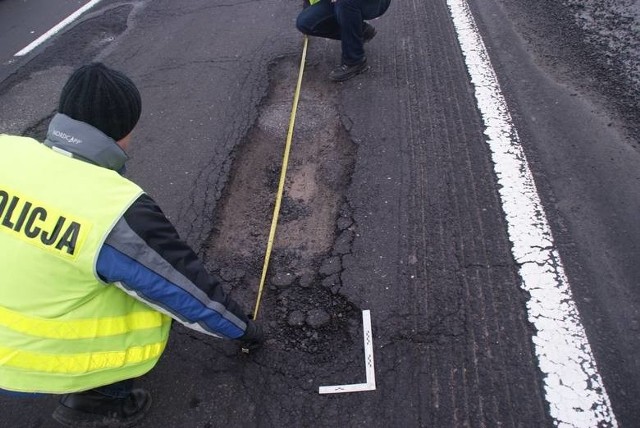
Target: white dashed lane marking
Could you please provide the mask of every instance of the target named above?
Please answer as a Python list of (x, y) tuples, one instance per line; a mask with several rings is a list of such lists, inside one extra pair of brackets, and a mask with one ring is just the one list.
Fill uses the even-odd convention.
[(27, 54), (50, 38), (59, 32), (64, 28), (70, 24), (85, 12), (93, 7), (102, 0), (91, 0), (81, 8), (77, 10), (51, 29), (35, 40), (27, 46), (15, 54), (13, 56), (23, 56)]

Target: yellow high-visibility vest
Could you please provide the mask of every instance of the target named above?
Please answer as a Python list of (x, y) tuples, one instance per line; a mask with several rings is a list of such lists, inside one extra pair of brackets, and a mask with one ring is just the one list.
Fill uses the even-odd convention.
[(113, 171), (59, 154), (30, 138), (0, 135), (0, 388), (12, 391), (52, 393), (64, 393), (81, 391), (142, 375), (155, 365), (166, 345), (171, 319), (128, 295), (114, 285), (102, 282), (96, 272), (97, 257), (107, 235), (126, 210), (143, 192), (138, 186)]

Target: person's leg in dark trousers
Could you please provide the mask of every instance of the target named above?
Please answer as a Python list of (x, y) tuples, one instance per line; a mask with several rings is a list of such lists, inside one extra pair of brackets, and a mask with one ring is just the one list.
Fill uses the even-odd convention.
[(336, 18), (341, 30), (342, 52), (342, 64), (351, 65), (362, 62), (365, 58), (364, 48), (363, 45), (365, 40), (364, 33), (366, 26), (365, 20), (375, 19), (385, 13), (391, 0), (338, 0), (334, 3)]
[(315, 36), (341, 40), (342, 52), (341, 66), (331, 72), (330, 79), (337, 81), (345, 80), (367, 70), (366, 59), (363, 44), (375, 36), (375, 29), (363, 20), (373, 19), (382, 15), (388, 8), (390, 0), (337, 0), (333, 2), (329, 0), (323, 0), (303, 10), (298, 17), (297, 28), (305, 34)]
[(302, 10), (297, 18), (296, 25), (299, 31), (306, 35), (331, 39), (340, 40), (341, 36), (341, 30), (337, 20), (334, 8), (334, 4), (329, 0), (322, 0), (317, 3)]

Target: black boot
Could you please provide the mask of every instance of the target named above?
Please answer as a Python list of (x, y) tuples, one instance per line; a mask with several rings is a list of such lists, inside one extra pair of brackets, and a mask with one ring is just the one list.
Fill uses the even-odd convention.
[(336, 82), (340, 82), (345, 81), (361, 73), (365, 72), (370, 68), (368, 67), (366, 57), (360, 62), (352, 65), (343, 64), (339, 66), (332, 70), (329, 76), (330, 80)]
[(133, 426), (143, 418), (151, 405), (151, 395), (144, 389), (135, 389), (125, 398), (114, 398), (92, 391), (64, 395), (60, 400), (60, 403), (52, 415), (55, 420), (67, 427), (93, 427), (123, 428)]

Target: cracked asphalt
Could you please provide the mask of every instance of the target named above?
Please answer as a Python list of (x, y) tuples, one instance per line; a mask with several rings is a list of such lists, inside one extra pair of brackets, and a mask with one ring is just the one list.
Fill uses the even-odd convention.
[[(483, 126), (446, 2), (394, 1), (386, 15), (373, 22), (379, 33), (366, 47), (371, 71), (343, 84), (331, 84), (326, 77), (339, 58), (339, 45), (333, 41), (310, 40), (283, 204), (260, 316), (269, 337), (263, 351), (242, 357), (234, 344), (216, 341), (174, 324), (167, 351), (156, 368), (138, 381), (152, 392), (154, 405), (140, 427), (359, 427), (556, 426), (545, 398), (545, 380), (534, 351), (534, 329), (527, 315), (528, 293), (522, 291)], [(303, 41), (294, 24), (301, 0), (129, 1), (107, 0), (25, 59), (1, 64), (0, 131), (42, 138), (66, 77), (78, 64), (97, 59), (126, 72), (140, 85), (144, 113), (135, 134), (127, 175), (156, 199), (186, 239), (249, 312), (255, 304)], [(632, 426), (640, 419), (639, 294), (637, 287), (640, 232), (637, 227), (639, 166), (638, 5), (634, 1), (548, 0), (474, 0), (469, 2), (492, 60), (528, 158), (619, 426)], [(0, 425), (10, 427), (55, 427), (50, 415), (57, 403), (54, 396), (18, 400), (0, 396)], [(371, 309), (377, 391), (319, 396), (318, 386), (365, 382), (365, 369), (361, 310)]]

